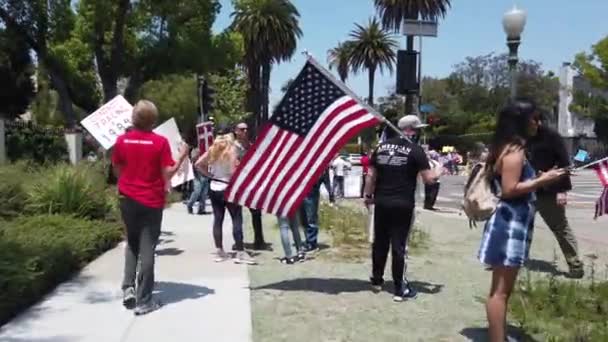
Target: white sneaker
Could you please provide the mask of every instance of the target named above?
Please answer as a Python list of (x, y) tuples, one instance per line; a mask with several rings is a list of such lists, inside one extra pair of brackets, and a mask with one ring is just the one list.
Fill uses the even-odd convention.
[(216, 258), (213, 260), (216, 262), (221, 262), (225, 261), (229, 259), (229, 255), (222, 249), (218, 249), (216, 253)]
[(244, 251), (237, 251), (234, 261), (236, 264), (240, 264), (255, 265), (258, 263), (252, 258)]

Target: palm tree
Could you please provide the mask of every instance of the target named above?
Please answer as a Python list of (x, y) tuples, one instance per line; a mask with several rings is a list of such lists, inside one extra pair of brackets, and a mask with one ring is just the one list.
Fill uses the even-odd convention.
[(243, 63), (247, 70), (249, 89), (247, 100), (247, 109), (254, 114), (258, 124), (268, 118), (269, 87), (271, 70), (274, 63), (279, 63), (290, 60), (295, 52), (298, 38), (302, 36), (302, 32), (299, 26), (299, 13), (295, 6), (288, 0), (236, 0), (233, 14), (232, 29), (241, 34), (243, 38), (245, 54)]
[[(395, 33), (400, 32), (402, 23), (406, 19), (413, 19), (434, 20), (444, 17), (451, 6), (451, 0), (374, 0), (374, 5), (381, 19), (383, 28)], [(414, 47), (414, 36), (407, 36), (407, 51), (413, 51)], [(406, 111), (410, 113), (413, 103), (413, 95), (408, 95), (406, 99)]]
[(387, 32), (382, 29), (376, 18), (371, 18), (366, 27), (356, 24), (356, 28), (349, 34), (352, 39), (352, 47), (350, 59), (352, 69), (356, 72), (363, 69), (368, 70), (369, 84), (369, 92), (368, 103), (373, 106), (374, 82), (375, 74), (378, 69), (382, 72), (386, 69), (391, 72), (393, 71), (393, 65), (396, 60), (396, 53), (395, 51), (398, 46), (397, 41)]
[(349, 41), (343, 43), (339, 42), (337, 46), (333, 48), (328, 51), (328, 58), (329, 68), (331, 69), (335, 68), (342, 82), (345, 82), (348, 76), (350, 69), (350, 62), (351, 54), (353, 43)]

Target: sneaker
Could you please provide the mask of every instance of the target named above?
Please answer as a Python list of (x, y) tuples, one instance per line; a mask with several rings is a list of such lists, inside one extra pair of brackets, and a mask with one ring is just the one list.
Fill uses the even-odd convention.
[(296, 259), (292, 257), (291, 258), (285, 257), (281, 258), (279, 260), (282, 264), (291, 265), (295, 263), (296, 261)]
[(416, 298), (417, 294), (417, 291), (408, 285), (406, 285), (404, 289), (399, 291), (394, 295), (393, 300), (396, 302), (401, 302), (405, 300), (412, 299)]
[(299, 252), (296, 257), (297, 258), (295, 258), (297, 262), (304, 262), (306, 259), (306, 254), (303, 252)]
[(135, 308), (136, 304), (136, 298), (135, 291), (134, 287), (129, 287), (123, 290), (123, 306), (128, 309), (130, 310)]
[(574, 279), (582, 279), (584, 276), (584, 269), (581, 267), (571, 267), (569, 270), (568, 277)]
[(383, 285), (384, 281), (382, 280), (375, 280), (374, 278), (370, 278), (372, 292), (377, 293), (381, 292), (383, 288)]
[(234, 259), (234, 263), (239, 264), (256, 265), (257, 263), (254, 259), (249, 256), (245, 251), (237, 251), (237, 252)]
[(189, 206), (188, 205), (187, 210), (188, 214), (193, 214), (193, 208)]
[(308, 246), (303, 250), (308, 254), (314, 254), (319, 251), (319, 250), (318, 246)]
[(216, 262), (222, 262), (227, 260), (231, 257), (222, 249), (218, 249), (216, 253), (216, 258), (213, 260)]
[(253, 246), (253, 250), (260, 251), (266, 251), (271, 250), (270, 247), (270, 245), (265, 242), (255, 242)]
[(154, 299), (152, 299), (146, 303), (139, 305), (135, 308), (134, 312), (136, 316), (144, 315), (157, 310), (161, 308), (162, 304), (158, 301)]

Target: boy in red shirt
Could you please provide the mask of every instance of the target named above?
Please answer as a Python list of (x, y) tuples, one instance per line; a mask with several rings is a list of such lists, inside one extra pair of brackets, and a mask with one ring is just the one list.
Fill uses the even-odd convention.
[[(158, 110), (152, 102), (143, 100), (134, 105), (132, 117), (133, 128), (118, 138), (114, 147), (112, 162), (118, 181), (121, 214), (126, 227), (127, 248), (125, 250), (125, 267), (122, 287), (123, 291), (123, 304), (130, 309), (135, 308), (135, 315), (142, 315), (160, 308), (160, 303), (152, 298), (154, 283), (154, 255), (161, 229), (163, 209), (165, 204), (166, 186), (188, 154), (188, 146), (181, 146), (178, 163), (173, 160), (169, 143), (166, 138), (151, 131), (158, 118)], [(136, 272), (138, 261), (140, 262), (138, 282), (136, 287)]]

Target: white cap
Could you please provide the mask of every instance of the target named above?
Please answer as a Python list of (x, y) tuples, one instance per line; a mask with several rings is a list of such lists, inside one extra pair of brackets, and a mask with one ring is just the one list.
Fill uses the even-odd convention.
[(401, 129), (409, 128), (416, 129), (423, 128), (429, 126), (428, 124), (423, 124), (418, 116), (414, 115), (407, 115), (403, 117), (398, 121), (398, 127)]

